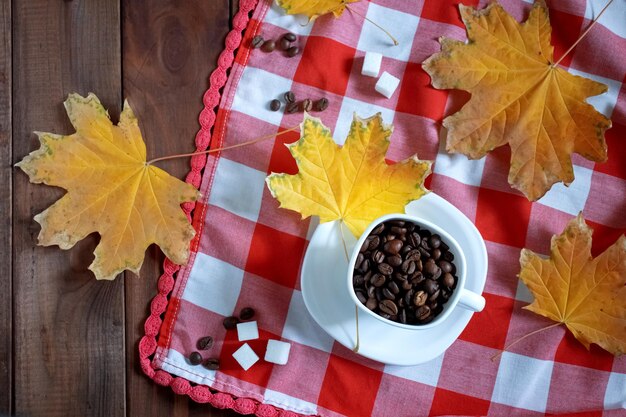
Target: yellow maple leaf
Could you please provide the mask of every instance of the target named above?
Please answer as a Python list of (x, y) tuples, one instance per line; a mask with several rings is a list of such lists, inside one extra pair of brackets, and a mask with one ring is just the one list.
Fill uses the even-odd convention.
[(92, 232), (98, 232), (102, 238), (95, 250), (95, 258), (90, 267), (97, 279), (112, 279), (125, 269), (138, 273), (144, 258), (145, 248), (155, 242), (174, 263), (183, 264), (187, 262), (190, 242), (195, 233), (179, 204), (196, 200), (200, 194), (195, 188), (146, 163), (146, 149), (133, 111), (126, 101), (118, 125), (114, 126), (98, 98), (93, 93), (84, 98), (77, 94), (70, 94), (64, 105), (76, 133), (67, 136), (36, 132), (42, 145), (17, 164), (29, 177), (31, 182), (60, 187), (68, 191), (62, 198), (34, 218), (41, 226), (39, 245), (57, 245), (63, 249), (68, 249)]
[(347, 4), (356, 2), (361, 0), (276, 0), (278, 5), (284, 9), (287, 14), (302, 14), (307, 16), (311, 20), (315, 20), (318, 16), (333, 12), (335, 17), (339, 17), (345, 9)]
[(298, 165), (299, 171), (296, 175), (272, 173), (267, 179), (268, 186), (273, 196), (279, 200), (281, 207), (300, 212), (303, 218), (318, 214), (321, 222), (342, 220), (356, 237), (360, 236), (371, 221), (384, 214), (403, 212), (406, 204), (423, 196), (427, 191), (422, 183), (430, 173), (431, 161), (420, 161), (415, 154), (404, 161), (387, 165), (385, 158), (393, 128), (383, 124), (380, 113), (368, 119), (361, 119), (355, 115), (344, 147), (335, 144), (330, 131), (319, 119), (306, 115), (301, 125), (301, 139), (287, 146)]
[(520, 257), (521, 271), (519, 276), (535, 297), (534, 302), (525, 308), (557, 322), (565, 324), (578, 340), (588, 348), (592, 342), (616, 355), (626, 352), (626, 238), (623, 234), (611, 247), (594, 259), (591, 255), (592, 231), (580, 214), (570, 221), (561, 235), (553, 236), (551, 243), (551, 255), (549, 259), (543, 259), (529, 250), (523, 249)]
[(509, 143), (511, 150), (511, 163), (508, 180), (513, 187), (519, 189), (532, 202), (543, 196), (554, 183), (561, 181), (569, 185), (574, 178), (571, 156), (574, 151), (593, 161), (606, 161), (607, 155), (604, 131), (611, 126), (610, 120), (596, 110), (584, 99), (608, 91), (606, 86), (592, 80), (570, 74), (554, 64), (548, 10), (543, 1), (536, 1), (526, 22), (520, 24), (495, 2), (480, 11), (460, 5), (460, 13), (467, 29), (468, 43), (446, 38), (439, 39), (443, 50), (424, 61), (423, 67), (431, 77), (433, 86), (440, 89), (461, 89), (471, 93), (471, 99), (460, 111), (446, 118), (443, 123), (447, 130), (447, 151), (463, 153), (472, 159), (480, 158), (495, 148)]

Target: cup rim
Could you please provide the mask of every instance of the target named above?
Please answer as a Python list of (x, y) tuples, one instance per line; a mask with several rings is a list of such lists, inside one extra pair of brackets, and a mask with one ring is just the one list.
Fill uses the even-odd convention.
[[(458, 243), (449, 233), (439, 226), (432, 223), (417, 216), (404, 213), (391, 213), (380, 217), (371, 222), (357, 241), (352, 252), (348, 265), (347, 277), (348, 291), (351, 298), (358, 308), (367, 314), (388, 325), (414, 331), (426, 330), (436, 326), (443, 322), (452, 312), (459, 302), (460, 296), (465, 284), (467, 267), (464, 253), (461, 247)], [(410, 221), (435, 233), (440, 235), (453, 252), (455, 256), (455, 264), (458, 278), (457, 285), (441, 314), (430, 322), (426, 324), (406, 324), (395, 322), (378, 315), (369, 309), (359, 301), (354, 290), (353, 281), (354, 266), (361, 247), (366, 238), (370, 235), (371, 231), (381, 223), (395, 219)]]

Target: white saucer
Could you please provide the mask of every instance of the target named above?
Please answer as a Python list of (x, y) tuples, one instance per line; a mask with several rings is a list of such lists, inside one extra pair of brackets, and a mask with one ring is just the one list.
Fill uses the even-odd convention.
[[(318, 225), (312, 237), (303, 261), (301, 276), (302, 295), (307, 309), (316, 322), (332, 337), (351, 350), (355, 344), (355, 305), (349, 295), (346, 280), (348, 264), (344, 250), (338, 221)], [(422, 330), (408, 330), (386, 325), (382, 322), (364, 314), (359, 315), (360, 346), (359, 355), (387, 364), (408, 366), (427, 362), (441, 355), (458, 337), (471, 319), (473, 312), (457, 307), (448, 318), (435, 327)], [(455, 207), (441, 197), (432, 192), (406, 206), (406, 212), (432, 222), (449, 232), (463, 249), (467, 260), (467, 271), (466, 288), (478, 294), (482, 293), (485, 283), (487, 271), (487, 254), (483, 238), (472, 222)], [(349, 254), (357, 241), (345, 227), (344, 236)]]

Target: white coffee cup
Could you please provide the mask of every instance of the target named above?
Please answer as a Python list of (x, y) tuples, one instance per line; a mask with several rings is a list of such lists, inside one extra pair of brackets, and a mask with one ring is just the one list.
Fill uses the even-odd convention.
[[(357, 242), (351, 255), (348, 267), (347, 279), (348, 291), (353, 301), (361, 311), (383, 322), (400, 328), (419, 331), (436, 326), (444, 322), (455, 308), (462, 308), (476, 312), (482, 311), (485, 305), (485, 299), (480, 295), (465, 288), (467, 266), (465, 256), (461, 248), (454, 238), (439, 226), (415, 216), (404, 214), (389, 214), (374, 220), (363, 233)], [(454, 256), (453, 262), (456, 267), (457, 284), (450, 298), (443, 306), (443, 311), (428, 324), (404, 324), (384, 318), (369, 309), (358, 300), (353, 285), (353, 272), (357, 257), (364, 242), (374, 228), (380, 224), (392, 220), (404, 220), (415, 224), (440, 236), (442, 241), (449, 245), (449, 250)]]

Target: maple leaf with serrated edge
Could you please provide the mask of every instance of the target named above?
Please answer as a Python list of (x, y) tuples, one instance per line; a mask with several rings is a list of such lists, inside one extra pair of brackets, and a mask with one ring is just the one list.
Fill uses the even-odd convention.
[(573, 75), (553, 64), (553, 48), (547, 7), (543, 1), (536, 1), (526, 21), (521, 25), (496, 2), (481, 10), (459, 5), (460, 13), (467, 29), (468, 43), (446, 38), (439, 39), (443, 50), (423, 62), (423, 68), (430, 75), (434, 88), (466, 90), (472, 97), (459, 112), (445, 118), (443, 125), (448, 129), (446, 150), (462, 153), (473, 159), (481, 158), (495, 148), (509, 143), (511, 150), (511, 160), (508, 180), (513, 187), (520, 190), (531, 201), (539, 199), (557, 182), (571, 183), (574, 178), (571, 156), (575, 151), (591, 161), (603, 162), (608, 158), (604, 133), (611, 125), (611, 121), (593, 108), (584, 99), (607, 91), (607, 86), (589, 79)]
[(596, 258), (591, 257), (592, 231), (586, 224), (582, 214), (578, 216), (570, 221), (561, 235), (552, 237), (550, 259), (544, 259), (527, 249), (522, 250), (520, 258), (521, 271), (519, 277), (528, 287), (535, 299), (532, 303), (524, 308), (565, 325), (582, 344), (589, 349), (590, 344), (594, 343), (615, 355), (626, 352), (626, 238), (623, 234), (614, 244)]
[(126, 101), (117, 126), (113, 125), (107, 113), (96, 96), (91, 93), (86, 97), (71, 93), (64, 103), (68, 116), (77, 133), (65, 136), (48, 133), (37, 133), (42, 146), (17, 164), (29, 177), (31, 182), (60, 187), (68, 191), (60, 200), (34, 218), (42, 227), (37, 241), (43, 246), (56, 245), (66, 250), (92, 232), (98, 232), (102, 238), (95, 250), (95, 258), (90, 267), (97, 279), (112, 279), (125, 269), (138, 273), (143, 261), (146, 248), (153, 243), (158, 244), (167, 257), (177, 264), (185, 264), (188, 258), (190, 242), (195, 232), (179, 204), (196, 200), (200, 195), (194, 187), (177, 179), (160, 169), (146, 163), (146, 150), (135, 115)]
[(266, 179), (270, 192), (280, 203), (281, 207), (297, 211), (305, 218), (314, 215), (320, 216), (321, 223), (340, 219), (356, 237), (360, 236), (371, 221), (385, 214), (403, 212), (407, 203), (424, 195), (427, 191), (423, 184), (431, 169), (431, 161), (420, 161), (416, 155), (397, 163), (387, 165), (385, 158), (393, 128), (383, 124), (380, 113), (368, 119), (361, 119), (355, 115), (344, 146), (337, 145), (332, 138), (330, 130), (322, 124), (321, 120), (305, 114), (301, 127), (301, 139), (287, 147), (298, 165), (299, 171), (296, 175), (273, 173)]
[(347, 4), (356, 2), (361, 0), (276, 0), (278, 5), (285, 10), (286, 14), (302, 14), (307, 16), (309, 20), (313, 20), (322, 15), (329, 13), (333, 13), (335, 17), (341, 16)]

